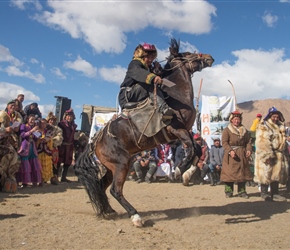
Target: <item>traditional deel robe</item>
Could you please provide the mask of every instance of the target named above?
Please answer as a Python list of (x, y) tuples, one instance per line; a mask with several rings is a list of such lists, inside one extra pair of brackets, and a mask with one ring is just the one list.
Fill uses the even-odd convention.
[[(161, 176), (159, 177), (166, 176), (170, 178), (168, 179), (172, 179), (171, 160), (172, 156), (172, 152), (171, 148), (169, 144), (160, 144), (162, 145), (158, 145), (155, 149), (155, 157), (157, 161), (157, 170), (155, 174), (155, 176)], [(162, 160), (162, 162), (159, 162), (159, 160)]]
[(16, 178), (18, 182), (22, 182), (23, 184), (27, 184), (31, 182), (34, 183), (41, 183), (42, 179), (41, 174), (41, 166), (40, 162), (38, 158), (38, 155), (36, 147), (36, 143), (38, 139), (38, 137), (34, 135), (35, 134), (28, 132), (33, 128), (26, 124), (22, 124), (20, 127), (20, 135), (22, 139), (21, 146), (18, 152), (19, 156), (20, 154), (21, 164), (18, 173), (16, 174)]
[[(262, 184), (269, 184), (274, 181), (277, 181), (284, 185), (287, 182), (288, 174), (287, 147), (285, 131), (285, 127), (282, 122), (279, 121), (278, 124), (273, 123), (270, 118), (259, 125), (256, 131), (256, 141), (255, 164), (255, 176), (254, 180)], [(266, 163), (267, 160), (270, 160), (269, 164)]]
[(52, 128), (49, 130), (45, 129), (42, 133), (41, 137), (38, 139), (37, 146), (38, 157), (40, 161), (42, 168), (41, 172), (42, 176), (42, 180), (43, 182), (47, 182), (51, 179), (53, 175), (52, 166), (52, 151), (53, 147), (52, 132), (53, 132)]
[[(124, 81), (121, 85), (121, 89), (119, 95), (119, 102), (122, 109), (126, 102), (138, 102), (143, 100), (149, 96), (147, 92), (153, 91), (154, 85), (153, 87), (152, 81), (156, 76), (150, 69), (146, 63), (140, 58), (133, 58), (128, 67)], [(140, 85), (142, 88), (136, 88), (136, 84)], [(125, 89), (129, 87), (132, 89)]]
[[(227, 128), (225, 128), (222, 134), (222, 145), (224, 149), (224, 153), (222, 165), (221, 178), (222, 182), (244, 182), (252, 180), (252, 174), (249, 165), (249, 161), (246, 157), (246, 150), (252, 151), (251, 139), (249, 134), (245, 127), (242, 125), (237, 128), (230, 123)], [(232, 158), (229, 154), (231, 150), (234, 150), (236, 154), (236, 158)]]
[(61, 146), (63, 139), (63, 135), (62, 130), (61, 128), (57, 126), (53, 126), (53, 132), (52, 139), (53, 143), (52, 148), (52, 162), (55, 169), (58, 162), (59, 158), (59, 151), (58, 147)]
[(62, 129), (63, 135), (63, 141), (60, 147), (59, 148), (59, 159), (58, 163), (63, 163), (68, 166), (71, 165), (73, 158), (74, 144), (73, 146), (74, 140), (74, 134), (76, 130), (77, 125), (74, 123), (69, 123), (65, 120), (63, 120), (57, 125)]

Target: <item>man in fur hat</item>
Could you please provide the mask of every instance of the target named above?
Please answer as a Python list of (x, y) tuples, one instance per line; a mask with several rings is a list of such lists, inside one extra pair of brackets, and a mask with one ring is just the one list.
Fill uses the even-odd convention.
[(20, 165), (20, 161), (19, 161), (17, 152), (19, 144), (18, 137), (16, 133), (19, 131), (19, 127), (22, 122), (22, 118), (20, 114), (15, 111), (15, 101), (13, 100), (8, 102), (5, 110), (0, 111), (0, 187), (3, 187), (3, 190), (7, 192), (16, 192), (17, 188), (16, 177), (15, 179), (15, 174), (18, 170)]
[(64, 113), (63, 120), (57, 124), (62, 129), (63, 135), (63, 140), (61, 145), (59, 148), (59, 158), (57, 166), (58, 169), (60, 169), (60, 165), (63, 164), (63, 169), (61, 179), (62, 182), (71, 182), (71, 181), (67, 179), (67, 175), (69, 167), (71, 164), (73, 159), (74, 143), (74, 136), (76, 129), (77, 126), (74, 121), (75, 119), (75, 115), (73, 109), (69, 109)]
[[(255, 169), (255, 181), (261, 184), (261, 196), (264, 200), (271, 201), (286, 201), (286, 198), (278, 194), (279, 188), (279, 183), (286, 184), (288, 175), (287, 147), (284, 122), (284, 118), (281, 112), (274, 107), (269, 109), (268, 113), (263, 120), (263, 122), (259, 124), (256, 132), (256, 136)], [(268, 196), (268, 187), (270, 185), (271, 192)]]
[[(157, 51), (155, 46), (151, 44), (144, 43), (143, 45), (139, 44), (135, 49), (133, 59), (130, 63), (124, 80), (121, 86), (119, 97), (119, 103), (122, 110), (127, 102), (140, 102), (144, 100), (150, 96), (153, 100), (153, 97), (154, 84), (162, 85), (162, 79), (160, 76), (153, 72), (153, 62), (157, 56)], [(170, 120), (173, 115), (173, 111), (167, 104), (164, 99), (164, 94), (158, 85), (156, 99), (158, 107), (158, 111), (162, 114), (162, 120)]]

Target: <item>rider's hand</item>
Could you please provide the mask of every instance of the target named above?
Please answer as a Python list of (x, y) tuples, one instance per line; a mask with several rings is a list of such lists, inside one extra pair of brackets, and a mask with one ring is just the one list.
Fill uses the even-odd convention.
[(162, 84), (162, 78), (160, 76), (156, 76), (154, 79), (154, 84)]

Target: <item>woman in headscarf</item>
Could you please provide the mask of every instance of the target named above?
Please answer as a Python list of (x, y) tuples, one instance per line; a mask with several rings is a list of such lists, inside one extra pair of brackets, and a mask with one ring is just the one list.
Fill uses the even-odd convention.
[[(284, 118), (281, 112), (274, 107), (269, 109), (269, 110), (262, 123), (260, 123), (256, 131), (256, 141), (255, 164), (255, 181), (261, 183), (261, 197), (265, 200), (286, 201), (286, 198), (278, 194), (279, 188), (279, 183), (286, 184), (288, 176), (287, 146), (286, 139), (284, 122)], [(268, 196), (268, 187), (270, 185), (271, 192)]]
[(250, 135), (246, 129), (242, 124), (242, 114), (238, 111), (233, 111), (230, 116), (230, 122), (227, 128), (225, 128), (222, 134), (222, 145), (224, 149), (224, 152), (221, 175), (221, 179), (225, 184), (225, 193), (227, 198), (233, 197), (234, 185), (235, 181), (238, 185), (238, 196), (244, 198), (249, 198), (246, 192), (245, 182), (252, 180), (252, 176), (249, 165), (249, 158), (251, 154), (252, 148)]

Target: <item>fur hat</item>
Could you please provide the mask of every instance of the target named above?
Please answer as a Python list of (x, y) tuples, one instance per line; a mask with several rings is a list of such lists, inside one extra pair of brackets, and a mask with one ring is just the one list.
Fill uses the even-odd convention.
[(285, 120), (282, 113), (279, 111), (274, 107), (273, 107), (268, 110), (268, 114), (265, 116), (264, 121), (268, 120), (273, 114), (278, 114), (279, 118), (280, 121), (282, 122), (286, 121)]
[(67, 115), (72, 115), (73, 117), (73, 119), (75, 119), (75, 115), (73, 110), (71, 107), (69, 110), (65, 111), (63, 117), (63, 119), (64, 121)]
[(242, 113), (237, 110), (236, 110), (232, 112), (231, 113), (229, 120), (230, 122), (233, 118), (238, 117), (241, 119), (242, 122)]
[(156, 59), (157, 55), (157, 51), (154, 45), (149, 45), (151, 44), (144, 43), (143, 45), (139, 44), (135, 49), (133, 58), (142, 58), (148, 55), (149, 54), (153, 54)]
[(55, 120), (56, 122), (57, 117), (52, 113), (54, 112), (49, 112), (47, 118), (46, 119), (47, 121), (51, 120)]

